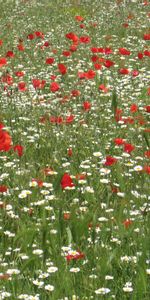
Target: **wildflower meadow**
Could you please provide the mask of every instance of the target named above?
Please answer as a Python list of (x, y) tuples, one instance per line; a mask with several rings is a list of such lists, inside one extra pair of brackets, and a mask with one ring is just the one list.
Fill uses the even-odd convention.
[(150, 2), (146, 0), (92, 0), (68, 1), (40, 0), (0, 0), (0, 299), (47, 300), (112, 300), (150, 300), (150, 295), (150, 26)]

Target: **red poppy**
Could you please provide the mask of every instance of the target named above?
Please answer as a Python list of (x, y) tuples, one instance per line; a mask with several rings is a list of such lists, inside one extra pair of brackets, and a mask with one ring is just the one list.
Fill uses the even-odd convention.
[(0, 38), (0, 46), (4, 45), (3, 44), (3, 42)]
[(24, 51), (25, 49), (24, 45), (22, 44), (24, 43), (21, 43), (17, 45), (18, 50), (20, 51)]
[(148, 174), (150, 175), (150, 166), (146, 165), (145, 167), (144, 165), (144, 171)]
[(134, 102), (130, 107), (130, 112), (132, 113), (136, 113), (138, 111), (138, 107)]
[(119, 145), (123, 145), (125, 143), (124, 139), (120, 138), (115, 138), (114, 141), (115, 144), (121, 146)]
[(43, 181), (42, 180), (33, 178), (32, 181), (32, 182), (36, 182), (38, 186), (39, 187), (41, 187), (39, 188), (43, 187)]
[(125, 28), (126, 28), (130, 25), (128, 23), (124, 23), (121, 25)]
[(107, 87), (106, 88), (104, 84), (102, 84), (99, 86), (99, 90), (104, 91), (102, 92), (107, 93), (109, 90)]
[(0, 185), (0, 193), (8, 192), (6, 191), (8, 190), (7, 186), (3, 185)]
[(72, 260), (76, 260), (85, 258), (85, 254), (80, 252), (79, 250), (78, 252), (77, 252), (74, 254), (68, 254), (66, 257), (66, 258), (68, 262)]
[(81, 16), (75, 16), (75, 19), (80, 22), (84, 21), (84, 18)]
[(11, 148), (12, 141), (11, 137), (7, 131), (1, 130), (0, 131), (0, 151), (6, 151), (6, 152), (10, 150)]
[(116, 163), (117, 161), (117, 159), (111, 156), (106, 156), (106, 160), (104, 164), (106, 166), (110, 166)]
[(86, 74), (86, 78), (89, 79), (93, 79), (95, 76), (96, 75), (95, 71), (91, 70), (89, 70)]
[(129, 70), (125, 68), (121, 68), (119, 71), (120, 74), (124, 75), (128, 75), (129, 74)]
[(146, 151), (145, 151), (144, 155), (148, 158), (150, 158), (150, 150)]
[(27, 90), (26, 83), (24, 82), (19, 82), (18, 85), (18, 90), (22, 92), (26, 91)]
[(128, 153), (131, 153), (135, 148), (135, 146), (131, 144), (128, 143), (124, 143), (124, 151)]
[(15, 56), (13, 52), (14, 51), (7, 51), (6, 56), (6, 57), (13, 58)]
[(57, 92), (60, 88), (59, 84), (56, 82), (52, 82), (50, 85), (50, 89), (53, 93)]
[(150, 51), (149, 50), (145, 50), (144, 53), (144, 55), (150, 57)]
[(72, 148), (69, 148), (67, 152), (68, 156), (72, 156), (73, 153)]
[(71, 94), (73, 97), (77, 97), (80, 96), (81, 92), (78, 90), (72, 90)]
[(146, 105), (148, 106), (145, 106), (145, 109), (147, 113), (150, 113), (150, 105)]
[(84, 44), (90, 43), (91, 40), (89, 36), (82, 36), (81, 38), (80, 36), (80, 42), (82, 43), (86, 43)]
[(69, 51), (64, 51), (62, 52), (63, 56), (69, 57), (71, 54), (71, 52)]
[(119, 54), (124, 55), (130, 55), (131, 52), (125, 48), (119, 48)]
[(54, 62), (54, 58), (52, 57), (46, 59), (46, 64), (53, 64)]
[(64, 75), (67, 73), (67, 67), (63, 64), (59, 63), (61, 64), (58, 64), (58, 69), (61, 74)]
[(32, 79), (32, 83), (35, 89), (43, 89), (45, 87), (46, 81), (44, 80), (36, 79)]
[(83, 108), (85, 111), (89, 111), (91, 108), (91, 103), (88, 101), (84, 101), (83, 104)]
[(114, 66), (114, 62), (110, 60), (105, 60), (104, 65), (105, 67), (110, 68), (112, 66)]
[(72, 179), (68, 173), (65, 173), (62, 178), (61, 181), (61, 185), (62, 189), (64, 189), (68, 187), (74, 187), (74, 183), (73, 183)]
[(6, 76), (2, 76), (1, 81), (2, 79), (2, 82), (9, 84), (7, 85), (12, 85), (13, 84), (13, 80), (12, 75), (11, 77), (8, 73)]
[(42, 38), (43, 39), (44, 38), (44, 34), (42, 32), (38, 31), (34, 32), (34, 33), (37, 38)]
[(65, 121), (66, 123), (67, 124), (72, 123), (74, 120), (75, 116), (74, 115), (70, 115), (68, 116), (67, 116)]
[(22, 71), (16, 71), (15, 74), (17, 77), (22, 77), (26, 74)]
[(141, 52), (138, 53), (138, 58), (141, 59), (143, 59), (143, 53)]
[(123, 221), (123, 226), (124, 224), (125, 228), (128, 228), (131, 224), (132, 226), (133, 221), (129, 219), (125, 219), (127, 220)]
[(31, 33), (32, 34), (28, 34), (27, 39), (32, 40), (35, 38), (35, 35)]
[(132, 76), (135, 77), (139, 75), (139, 72), (137, 70), (133, 70), (131, 73)]
[(16, 144), (13, 148), (14, 151), (17, 152), (17, 153), (20, 158), (23, 154), (23, 151), (24, 147), (19, 144), (17, 146)]
[(97, 70), (101, 70), (102, 66), (101, 64), (97, 63), (95, 65), (94, 63), (94, 68)]
[(7, 62), (6, 58), (0, 58), (0, 67), (2, 67), (7, 64)]
[(144, 34), (143, 37), (144, 40), (150, 40), (150, 33), (146, 33), (148, 34)]
[(78, 36), (72, 32), (71, 32), (67, 34), (66, 33), (66, 38), (72, 40), (72, 41), (77, 43), (78, 41)]

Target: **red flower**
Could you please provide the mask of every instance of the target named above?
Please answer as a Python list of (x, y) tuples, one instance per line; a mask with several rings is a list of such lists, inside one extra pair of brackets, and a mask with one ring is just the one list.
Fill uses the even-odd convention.
[(124, 75), (128, 75), (129, 74), (129, 70), (125, 68), (121, 68), (119, 71), (120, 74)]
[(27, 39), (32, 40), (35, 38), (35, 35), (31, 33), (31, 35), (30, 33), (27, 37)]
[(0, 185), (0, 193), (8, 192), (6, 191), (8, 190), (7, 186), (3, 185)]
[(138, 110), (138, 106), (137, 105), (133, 103), (130, 107), (130, 112), (133, 113), (137, 112)]
[(73, 97), (77, 97), (80, 96), (81, 92), (78, 90), (72, 90), (71, 94), (72, 94)]
[(146, 34), (144, 34), (143, 37), (144, 40), (150, 40), (150, 33)]
[(44, 34), (42, 32), (38, 31), (34, 32), (35, 36), (39, 38), (43, 38), (42, 39), (44, 38)]
[(150, 57), (150, 51), (146, 50), (144, 51), (144, 55)]
[(59, 84), (56, 82), (52, 82), (50, 85), (50, 89), (53, 93), (57, 92), (60, 88)]
[(76, 260), (85, 258), (85, 254), (80, 252), (80, 251), (76, 252), (74, 253), (76, 254), (72, 254), (72, 253), (67, 255), (66, 258), (68, 262), (72, 260)]
[(89, 79), (93, 79), (94, 78), (96, 74), (95, 71), (91, 70), (90, 70), (86, 73), (84, 74), (86, 74), (86, 78)]
[(91, 103), (88, 101), (84, 101), (83, 104), (83, 108), (85, 111), (89, 111), (91, 108)]
[(64, 56), (69, 57), (71, 54), (71, 52), (69, 51), (63, 51), (62, 53)]
[(26, 85), (26, 83), (24, 82), (19, 82), (18, 85), (18, 90), (22, 92), (26, 91), (27, 90)]
[(139, 75), (139, 72), (137, 70), (133, 70), (131, 74), (134, 78), (135, 77)]
[(46, 64), (53, 64), (54, 62), (54, 58), (51, 57), (46, 59)]
[(145, 151), (144, 155), (149, 158), (150, 158), (150, 150), (146, 151)]
[(33, 78), (32, 83), (35, 89), (43, 89), (46, 83), (46, 82), (47, 81), (38, 79), (34, 79)]
[(22, 77), (26, 74), (22, 71), (16, 71), (15, 74), (17, 77)]
[(67, 69), (65, 65), (63, 64), (58, 64), (58, 69), (61, 74), (64, 75), (67, 73)]
[(134, 147), (133, 145), (128, 143), (124, 143), (124, 151), (128, 153), (130, 153), (135, 149), (135, 145)]
[(119, 48), (119, 54), (124, 55), (130, 55), (130, 51), (125, 48)]
[(141, 59), (143, 59), (143, 53), (139, 52), (138, 54), (138, 58)]
[(0, 131), (0, 151), (6, 151), (6, 152), (10, 150), (11, 148), (12, 141), (11, 137), (7, 131), (1, 130)]
[(18, 144), (19, 145), (15, 145), (13, 148), (16, 153), (17, 151), (17, 153), (20, 158), (23, 154), (23, 151), (24, 147)]
[(130, 25), (128, 23), (124, 23), (121, 25), (125, 28), (126, 28)]
[(105, 60), (104, 65), (105, 67), (109, 68), (114, 65), (114, 62), (110, 60)]
[(0, 46), (4, 45), (3, 44), (3, 42), (0, 38)]
[(42, 180), (33, 178), (32, 181), (32, 182), (36, 182), (38, 185), (38, 187), (43, 187), (43, 181)]
[(128, 228), (133, 222), (129, 219), (125, 219), (127, 220), (123, 221), (123, 226), (124, 224), (125, 228)]
[(24, 51), (25, 49), (24, 45), (21, 43), (17, 45), (18, 50), (20, 51)]
[(66, 117), (66, 122), (65, 120), (66, 124), (72, 123), (73, 122), (75, 117), (73, 116), (75, 115), (70, 115)]
[(110, 166), (116, 163), (117, 161), (117, 159), (111, 156), (106, 156), (106, 160), (104, 164), (106, 166)]
[(6, 53), (6, 57), (14, 58), (13, 57), (15, 56), (13, 52), (14, 51), (9, 51)]
[(95, 65), (94, 63), (94, 68), (97, 70), (101, 70), (102, 66), (101, 64), (97, 63)]
[(73, 153), (72, 148), (69, 148), (67, 154), (68, 152), (68, 156), (72, 156)]
[(12, 75), (11, 77), (8, 73), (7, 75), (2, 77), (2, 82), (9, 84), (7, 85), (12, 85), (13, 84), (13, 80)]
[(144, 165), (144, 171), (148, 174), (150, 175), (150, 166), (146, 165), (145, 167)]
[(80, 36), (80, 41), (81, 43), (85, 43), (86, 44), (91, 42), (89, 41), (91, 41), (89, 36), (82, 36), (81, 38)]
[(74, 185), (73, 181), (72, 180), (72, 179), (68, 173), (65, 173), (62, 178), (61, 181), (61, 185), (62, 189), (64, 189), (68, 187), (73, 187)]
[(72, 40), (72, 41), (77, 43), (78, 41), (78, 36), (73, 33), (74, 32), (69, 32), (71, 33), (66, 34), (66, 38)]
[(99, 90), (104, 91), (102, 92), (107, 93), (109, 90), (107, 87), (106, 88), (104, 84), (102, 84), (99, 86)]
[(0, 58), (0, 67), (2, 67), (7, 64), (7, 62), (6, 58)]
[(115, 138), (114, 141), (115, 144), (120, 146), (121, 145), (122, 145), (126, 142), (121, 138)]
[(84, 21), (84, 18), (81, 16), (75, 16), (75, 19), (80, 22)]
[(146, 105), (148, 106), (145, 106), (145, 109), (147, 113), (150, 113), (150, 105)]

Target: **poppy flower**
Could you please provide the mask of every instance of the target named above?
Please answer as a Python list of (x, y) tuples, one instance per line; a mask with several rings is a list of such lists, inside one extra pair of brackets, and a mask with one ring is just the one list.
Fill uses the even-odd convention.
[(32, 83), (35, 89), (43, 89), (45, 87), (46, 81), (44, 80), (36, 79), (32, 79)]
[(71, 52), (75, 52), (77, 49), (77, 44), (74, 44), (70, 46), (70, 50)]
[(102, 66), (101, 64), (97, 63), (96, 64), (95, 62), (94, 67), (96, 70), (101, 70)]
[(65, 121), (66, 123), (67, 124), (72, 123), (74, 120), (75, 116), (74, 115), (70, 115), (68, 116), (67, 116)]
[(80, 36), (80, 42), (82, 43), (86, 43), (84, 44), (90, 43), (91, 40), (89, 36), (82, 36), (81, 38)]
[(61, 64), (58, 64), (58, 69), (61, 74), (64, 75), (67, 73), (67, 67), (63, 64), (59, 63)]
[(128, 55), (126, 56), (130, 55), (131, 52), (127, 49), (125, 48), (119, 48), (119, 54), (124, 55)]
[(137, 70), (133, 70), (131, 73), (132, 76), (135, 77), (139, 75), (139, 72)]
[(93, 79), (95, 77), (96, 73), (96, 72), (92, 70), (88, 70), (90, 71), (86, 72), (86, 78), (89, 79)]
[(33, 183), (36, 182), (38, 186), (39, 187), (41, 187), (39, 188), (43, 187), (43, 181), (42, 180), (33, 178), (32, 181)]
[(143, 35), (143, 39), (147, 41), (148, 40), (150, 40), (150, 33), (145, 34)]
[(115, 144), (121, 146), (119, 145), (123, 145), (125, 141), (123, 140), (125, 139), (119, 138), (115, 138), (114, 141)]
[(72, 260), (76, 260), (85, 258), (85, 254), (80, 252), (81, 251), (76, 252), (78, 251), (74, 251), (76, 253), (73, 253), (73, 250), (72, 252), (67, 255), (66, 258), (68, 262)]
[(24, 43), (21, 43), (17, 45), (18, 50), (20, 51), (24, 51), (25, 49), (24, 45), (22, 44)]
[(124, 143), (124, 152), (131, 153), (135, 148), (135, 146), (131, 144), (127, 143)]
[(109, 90), (107, 87), (106, 88), (104, 84), (102, 84), (99, 86), (99, 90), (104, 91), (102, 92), (107, 93)]
[(84, 101), (83, 104), (83, 108), (85, 111), (89, 111), (91, 108), (91, 103), (88, 101)]
[(150, 57), (150, 51), (149, 50), (145, 50), (144, 53), (144, 55)]
[(134, 102), (130, 107), (130, 112), (132, 113), (136, 113), (138, 111), (138, 107)]
[(72, 40), (72, 41), (77, 43), (78, 41), (78, 36), (72, 32), (71, 32), (67, 34), (66, 33), (66, 38), (70, 40)]
[(31, 33), (32, 34), (29, 34), (27, 35), (27, 39), (32, 40), (35, 38), (35, 35)]
[(51, 92), (55, 93), (56, 92), (60, 89), (60, 87), (58, 83), (57, 82), (53, 82), (50, 84), (50, 88)]
[(17, 152), (17, 153), (20, 158), (23, 154), (23, 151), (24, 147), (19, 144), (17, 146), (16, 144), (13, 148), (14, 151)]
[(26, 74), (22, 71), (16, 71), (15, 74), (17, 77), (22, 77)]
[(43, 32), (37, 31), (34, 32), (34, 33), (37, 38), (42, 38), (43, 40), (44, 36)]
[(70, 51), (64, 51), (62, 52), (63, 56), (68, 57), (72, 54), (71, 53)]
[(132, 226), (133, 221), (129, 219), (125, 219), (127, 220), (123, 221), (123, 226), (124, 224), (125, 228), (128, 228), (131, 224)]
[(46, 64), (50, 64), (50, 65), (54, 63), (54, 58), (52, 57), (46, 59)]
[(128, 75), (129, 74), (129, 70), (125, 68), (121, 68), (119, 71), (120, 74), (123, 75)]
[(24, 82), (19, 82), (18, 85), (18, 90), (22, 92), (26, 91), (27, 90), (26, 83)]
[(14, 51), (7, 51), (6, 56), (7, 57), (12, 58), (16, 55), (12, 52)]
[(106, 156), (106, 160), (104, 164), (106, 166), (110, 166), (116, 163), (117, 161), (117, 159), (111, 156)]
[(0, 193), (8, 192), (6, 191), (8, 190), (7, 186), (3, 185), (0, 185)]
[(143, 54), (144, 53), (140, 52), (138, 54), (138, 59), (141, 59), (139, 60), (143, 59)]
[(74, 183), (73, 183), (72, 179), (68, 173), (65, 173), (62, 178), (61, 181), (61, 185), (62, 189), (64, 189), (68, 187), (74, 187)]
[(72, 148), (69, 148), (67, 152), (67, 153), (69, 157), (72, 156), (73, 153)]
[(144, 165), (144, 171), (148, 174), (150, 175), (150, 166), (146, 165), (145, 167)]
[(105, 67), (110, 68), (112, 66), (114, 66), (114, 62), (110, 60), (105, 60), (104, 65)]
[(11, 149), (12, 141), (11, 137), (7, 131), (1, 130), (0, 131), (0, 151), (4, 151), (6, 152), (10, 150)]
[(0, 58), (0, 67), (2, 67), (7, 64), (7, 62), (6, 58)]
[(83, 17), (78, 15), (79, 16), (75, 16), (75, 19), (80, 22), (84, 21), (84, 18)]
[(2, 76), (1, 81), (2, 79), (2, 82), (9, 84), (7, 85), (12, 85), (13, 84), (13, 80), (12, 75), (11, 77), (8, 73), (6, 76)]
[(4, 45), (3, 44), (3, 42), (0, 38), (0, 46)]
[(78, 90), (72, 90), (71, 94), (73, 97), (77, 97), (80, 96), (81, 92)]
[(147, 113), (150, 113), (150, 105), (146, 105), (148, 106), (145, 106), (145, 109)]
[(144, 155), (148, 158), (150, 158), (150, 150), (146, 151), (145, 151)]

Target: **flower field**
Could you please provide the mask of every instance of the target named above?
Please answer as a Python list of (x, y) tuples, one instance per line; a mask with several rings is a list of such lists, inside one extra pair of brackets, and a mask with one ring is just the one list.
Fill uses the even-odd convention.
[(0, 15), (0, 299), (47, 300), (81, 300), (86, 299), (150, 300), (150, 30), (149, 26), (150, 12), (150, 4), (148, 0), (76, 1), (51, 1), (19, 0), (17, 1), (5, 1), (1, 4)]

